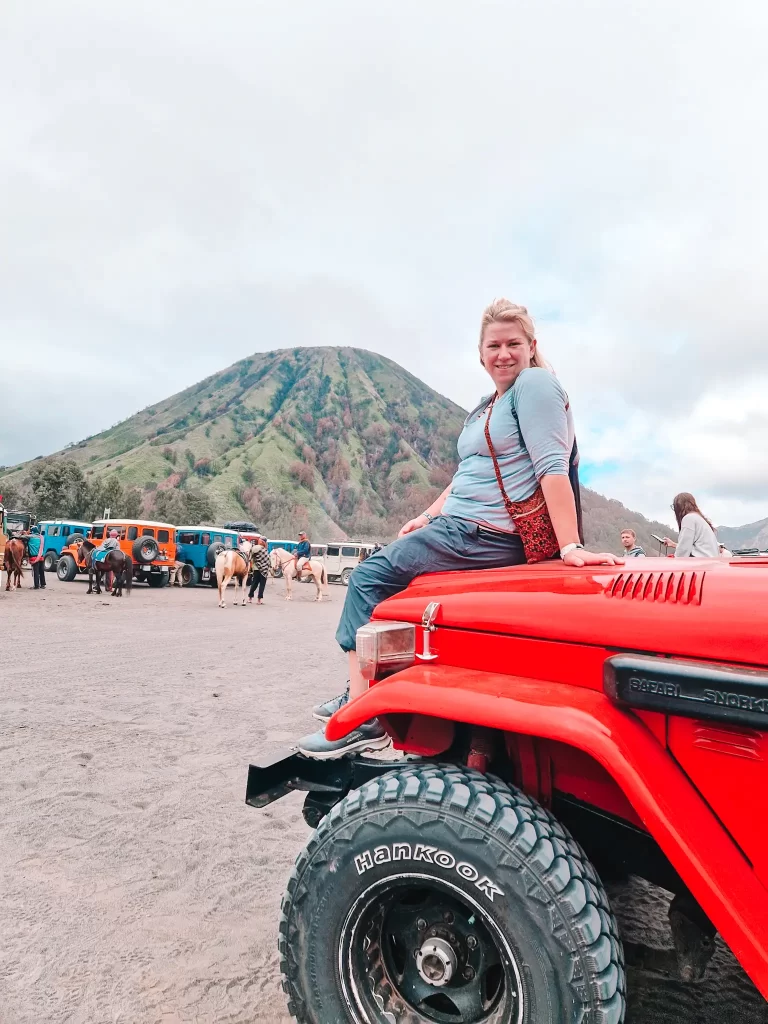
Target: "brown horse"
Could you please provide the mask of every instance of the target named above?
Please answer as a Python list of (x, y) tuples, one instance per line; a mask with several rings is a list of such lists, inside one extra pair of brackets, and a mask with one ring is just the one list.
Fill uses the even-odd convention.
[(102, 576), (112, 573), (114, 582), (111, 592), (113, 597), (121, 597), (124, 584), (129, 596), (132, 591), (133, 565), (131, 557), (118, 548), (109, 550), (105, 558), (101, 560), (93, 561), (93, 552), (96, 546), (90, 541), (85, 538), (78, 546), (78, 562), (84, 562), (88, 569), (89, 579), (89, 587), (86, 594), (94, 593), (94, 575), (95, 577), (95, 593), (101, 594), (100, 584)]
[(235, 595), (232, 607), (237, 607), (238, 583), (240, 587), (242, 605), (246, 605), (246, 583), (250, 568), (250, 553), (252, 546), (249, 542), (241, 548), (221, 551), (217, 556), (215, 562), (215, 571), (218, 583), (219, 607), (225, 607), (225, 592), (230, 581), (234, 578), (235, 582)]
[(13, 590), (21, 586), (23, 571), (22, 567), (25, 548), (24, 541), (17, 538), (13, 538), (8, 540), (5, 547), (4, 560), (4, 568), (7, 574), (7, 578), (6, 591)]

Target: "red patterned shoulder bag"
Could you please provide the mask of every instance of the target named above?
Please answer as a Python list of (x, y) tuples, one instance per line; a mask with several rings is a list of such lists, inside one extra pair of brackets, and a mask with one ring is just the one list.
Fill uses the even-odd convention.
[(506, 510), (512, 519), (522, 542), (527, 563), (534, 563), (555, 557), (559, 552), (559, 544), (548, 511), (545, 498), (540, 484), (538, 484), (533, 494), (523, 501), (513, 502), (506, 493), (494, 447), (491, 440), (489, 426), (492, 409), (497, 397), (495, 393), (490, 402), (484, 428), (485, 437), (493, 463), (498, 483)]

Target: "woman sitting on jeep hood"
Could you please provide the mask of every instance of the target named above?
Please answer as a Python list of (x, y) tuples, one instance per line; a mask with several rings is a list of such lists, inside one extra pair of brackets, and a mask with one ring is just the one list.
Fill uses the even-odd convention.
[[(425, 511), (402, 527), (397, 540), (360, 563), (352, 572), (336, 639), (349, 656), (350, 686), (346, 693), (314, 709), (313, 716), (325, 723), (348, 699), (359, 696), (368, 686), (359, 671), (355, 650), (357, 629), (369, 621), (373, 610), (381, 601), (405, 589), (413, 579), (423, 573), (504, 567), (526, 562), (526, 552), (508, 507), (532, 499), (540, 485), (550, 520), (551, 555), (559, 553), (566, 565), (577, 566), (621, 563), (612, 554), (587, 552), (582, 545), (569, 465), (574, 446), (574, 425), (567, 395), (538, 350), (533, 321), (525, 308), (500, 298), (483, 312), (479, 345), (480, 362), (493, 380), (496, 393), (483, 399), (468, 416), (458, 441), (459, 465), (451, 484)], [(379, 721), (373, 720), (337, 742), (329, 742), (322, 731), (300, 740), (299, 750), (308, 757), (333, 758), (358, 750), (382, 747), (390, 741)]]

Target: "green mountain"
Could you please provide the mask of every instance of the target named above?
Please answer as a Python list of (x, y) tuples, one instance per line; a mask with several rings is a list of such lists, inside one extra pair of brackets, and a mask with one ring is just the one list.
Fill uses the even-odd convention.
[(756, 547), (762, 550), (768, 549), (768, 518), (757, 522), (738, 527), (718, 527), (717, 532), (718, 539), (731, 550), (742, 548), (752, 548)]
[[(393, 538), (402, 523), (426, 507), (449, 481), (456, 464), (456, 441), (466, 413), (389, 359), (364, 350), (348, 348), (299, 348), (256, 354), (94, 436), (46, 458), (0, 471), (0, 491), (9, 497), (8, 503), (32, 507), (40, 517), (67, 515), (90, 520), (108, 506), (114, 514), (163, 518), (179, 524), (249, 518), (271, 536), (291, 536), (304, 527), (318, 540)], [(650, 534), (668, 534), (670, 529), (584, 487), (585, 535), (589, 545), (620, 552), (620, 530), (631, 526), (649, 555), (659, 550)]]
[(582, 504), (585, 539), (587, 545), (595, 551), (611, 551), (616, 554), (620, 554), (622, 550), (620, 535), (621, 531), (628, 528), (635, 531), (638, 543), (645, 551), (648, 556), (664, 553), (652, 535), (677, 539), (677, 530), (672, 530), (668, 525), (647, 519), (639, 513), (630, 510), (617, 500), (607, 498), (587, 488), (582, 487)]
[[(186, 494), (209, 499), (191, 504), (217, 521), (248, 518), (273, 536), (292, 535), (303, 526), (324, 539), (341, 539), (346, 535), (373, 539), (391, 536), (404, 521), (425, 506), (450, 478), (455, 465), (455, 444), (465, 413), (389, 359), (364, 350), (347, 348), (301, 348), (256, 354), (54, 456), (76, 463), (90, 482), (113, 480), (113, 491), (140, 492), (144, 515), (165, 515), (177, 521), (190, 512)], [(34, 504), (33, 483), (49, 459), (6, 468), (0, 477), (0, 492), (15, 492)]]

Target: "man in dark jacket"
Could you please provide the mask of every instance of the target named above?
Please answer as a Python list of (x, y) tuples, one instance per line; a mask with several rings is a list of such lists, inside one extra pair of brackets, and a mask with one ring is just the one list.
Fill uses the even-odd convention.
[(311, 545), (307, 537), (306, 532), (301, 531), (298, 536), (299, 543), (294, 555), (295, 563), (295, 574), (297, 579), (300, 578), (302, 569), (311, 556)]

